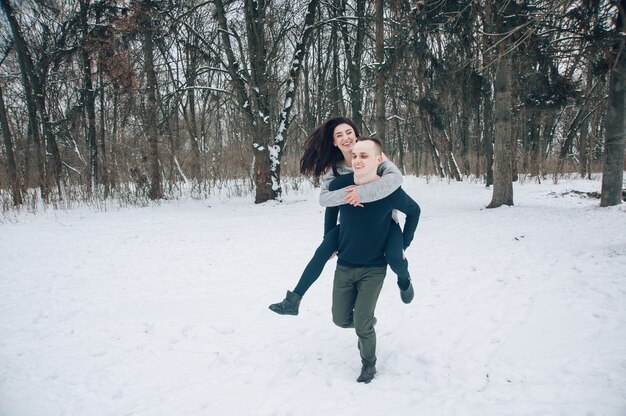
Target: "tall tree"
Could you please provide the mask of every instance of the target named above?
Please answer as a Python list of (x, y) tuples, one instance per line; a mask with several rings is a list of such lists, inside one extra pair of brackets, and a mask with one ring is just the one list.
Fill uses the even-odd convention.
[(626, 0), (620, 0), (617, 9), (617, 16), (615, 20), (615, 40), (610, 54), (611, 71), (610, 75), (608, 105), (605, 133), (604, 163), (601, 196), (601, 206), (605, 207), (620, 204), (623, 184), (624, 158), (626, 127), (626, 29)]
[(98, 154), (98, 147), (96, 133), (96, 127), (95, 94), (92, 76), (92, 59), (88, 48), (89, 40), (88, 14), (89, 12), (90, 0), (80, 0), (80, 23), (82, 35), (81, 50), (81, 61), (83, 73), (83, 105), (87, 121), (87, 141), (90, 152), (89, 165), (89, 184), (92, 189), (99, 183)]
[(384, 0), (375, 0), (375, 56), (376, 60), (375, 67), (375, 105), (376, 135), (379, 140), (384, 143), (386, 138), (386, 116), (385, 75), (384, 67), (386, 67), (385, 58), (385, 47), (384, 43), (385, 39), (384, 26)]
[[(482, 134), (482, 152), (484, 156), (485, 172), (484, 177), (486, 187), (493, 185), (494, 181), (493, 165), (494, 161), (494, 122), (494, 108), (493, 91), (492, 87), (493, 83), (493, 66), (490, 64), (495, 60), (494, 55), (492, 37), (483, 34), (481, 42), (481, 54), (483, 58), (483, 73), (481, 86)], [(483, 10), (483, 32), (486, 34), (493, 33), (494, 23), (494, 6), (491, 1), (486, 1)]]
[(511, 88), (512, 65), (511, 61), (512, 29), (511, 21), (512, 17), (511, 2), (507, 0), (501, 2), (499, 10), (501, 16), (500, 33), (501, 37), (498, 42), (497, 52), (498, 56), (494, 85), (495, 102), (494, 125), (494, 182), (492, 199), (487, 208), (495, 208), (504, 205), (513, 205), (513, 171), (512, 166), (515, 147), (512, 143), (511, 114), (512, 95)]
[(49, 189), (45, 171), (46, 165), (43, 141), (41, 137), (39, 120), (37, 114), (37, 106), (33, 84), (31, 79), (32, 71), (29, 63), (32, 63), (28, 46), (25, 40), (11, 4), (8, 0), (0, 0), (0, 4), (9, 22), (13, 34), (15, 49), (17, 53), (20, 73), (25, 94), (29, 128), (35, 147), (35, 156), (37, 168), (39, 185), (43, 201), (48, 199)]
[(281, 194), (280, 177), (280, 161), (284, 147), (284, 141), (298, 81), (310, 35), (311, 35), (316, 11), (319, 0), (309, 0), (303, 26), (295, 46), (289, 67), (289, 73), (287, 77), (285, 97), (282, 101), (282, 107), (278, 115), (278, 123), (273, 135), (271, 125), (270, 101), (277, 98), (277, 91), (272, 90), (269, 80), (269, 72), (267, 55), (268, 47), (266, 39), (266, 15), (268, 5), (265, 0), (245, 0), (244, 4), (247, 50), (247, 57), (250, 73), (246, 73), (241, 61), (237, 59), (230, 41), (233, 31), (228, 22), (223, 0), (215, 0), (216, 13), (221, 31), (223, 45), (227, 58), (227, 65), (240, 107), (248, 123), (248, 131), (253, 139), (255, 195), (255, 202), (260, 203), (279, 198)]
[(7, 157), (7, 171), (14, 204), (16, 206), (22, 205), (23, 201), (19, 179), (17, 165), (14, 153), (12, 138), (6, 108), (5, 106), (2, 86), (0, 83), (0, 131), (2, 132), (3, 140)]
[[(350, 98), (352, 119), (358, 127), (363, 128), (363, 92), (361, 84), (362, 80), (362, 63), (366, 25), (365, 14), (365, 0), (356, 0), (355, 11), (356, 22), (351, 22), (345, 17), (341, 22), (341, 29), (344, 46), (345, 60), (348, 76), (348, 81), (347, 90)], [(342, 16), (346, 14), (347, 0), (340, 0)], [(356, 34), (350, 37), (351, 32)]]
[(162, 181), (159, 160), (157, 102), (156, 94), (157, 90), (157, 80), (154, 67), (154, 55), (155, 15), (156, 9), (152, 1), (148, 0), (142, 6), (142, 13), (143, 33), (144, 37), (143, 44), (144, 61), (146, 77), (146, 107), (145, 128), (148, 144), (148, 149), (147, 153), (150, 181), (149, 197), (154, 200), (161, 199), (163, 195)]
[(513, 205), (513, 174), (512, 167), (514, 146), (512, 146), (511, 115), (511, 57), (509, 53), (500, 58), (497, 66), (494, 85), (495, 95), (495, 105), (494, 130), (495, 134), (494, 155), (494, 181), (492, 199), (487, 208), (494, 208), (504, 205)]

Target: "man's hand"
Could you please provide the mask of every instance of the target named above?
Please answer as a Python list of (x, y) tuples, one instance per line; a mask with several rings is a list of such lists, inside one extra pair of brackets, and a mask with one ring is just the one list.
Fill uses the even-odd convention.
[(350, 188), (346, 190), (346, 195), (344, 196), (344, 200), (349, 204), (356, 207), (363, 207), (363, 206), (359, 201), (359, 197), (358, 195), (355, 187)]

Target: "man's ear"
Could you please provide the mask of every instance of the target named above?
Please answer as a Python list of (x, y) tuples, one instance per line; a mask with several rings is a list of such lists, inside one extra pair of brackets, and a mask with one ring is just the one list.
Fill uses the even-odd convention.
[(382, 163), (383, 159), (383, 155), (382, 154), (378, 154), (380, 155), (377, 155), (376, 159), (377, 163), (378, 164)]

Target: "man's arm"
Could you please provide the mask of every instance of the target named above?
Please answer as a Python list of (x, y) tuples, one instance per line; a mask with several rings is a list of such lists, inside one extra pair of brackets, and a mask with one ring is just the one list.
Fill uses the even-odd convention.
[[(398, 168), (390, 160), (384, 160), (378, 168), (378, 174), (382, 177), (375, 181), (367, 184), (351, 187), (351, 192), (356, 192), (356, 203), (363, 203), (370, 202), (382, 199), (390, 195), (401, 186), (403, 178)], [(331, 169), (322, 177), (322, 182), (320, 196), (320, 205), (325, 206), (338, 206), (348, 203), (347, 193), (345, 189), (329, 190), (329, 185), (335, 178)]]
[(418, 204), (401, 188), (399, 188), (396, 195), (393, 208), (404, 213), (406, 216), (405, 223), (403, 229), (403, 249), (408, 248), (412, 241), (420, 218), (421, 210)]
[(333, 228), (337, 225), (337, 221), (339, 212), (339, 207), (328, 207), (325, 209), (324, 222), (324, 236)]

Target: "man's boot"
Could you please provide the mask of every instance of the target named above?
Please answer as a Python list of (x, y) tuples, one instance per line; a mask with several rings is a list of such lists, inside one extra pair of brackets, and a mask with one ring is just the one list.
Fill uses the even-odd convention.
[(375, 366), (365, 366), (365, 364), (362, 368), (361, 373), (357, 379), (356, 381), (361, 383), (365, 383), (366, 384), (372, 381), (375, 376), (376, 372), (376, 370)]
[(410, 277), (409, 277), (407, 282), (402, 282), (398, 281), (398, 286), (400, 290), (400, 292), (401, 300), (406, 304), (410, 304), (414, 297), (414, 290), (411, 281)]
[(279, 314), (284, 315), (298, 315), (299, 311), (299, 307), (302, 297), (296, 293), (289, 291), (287, 291), (286, 297), (282, 302), (269, 305), (269, 309)]

